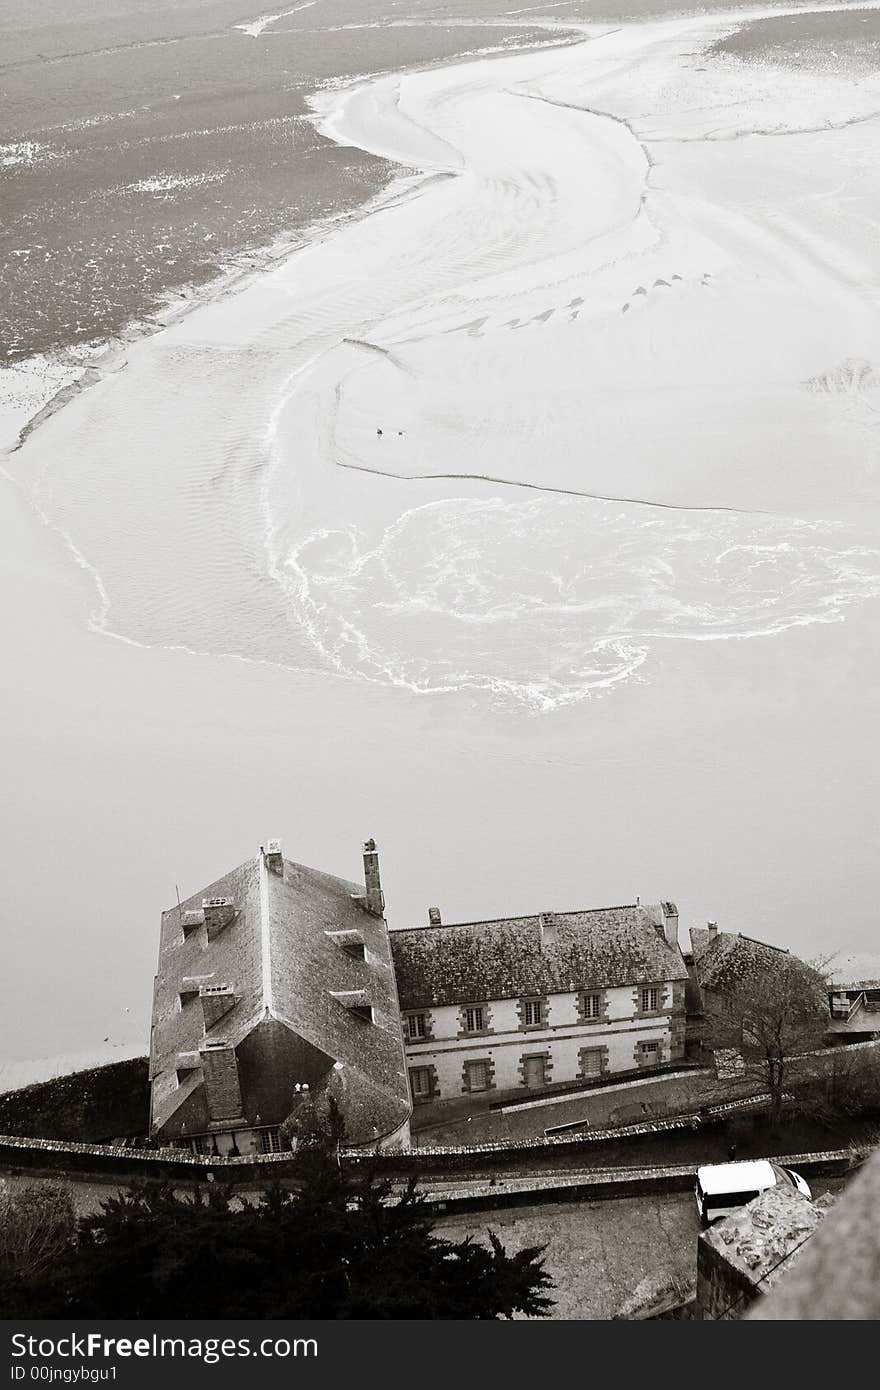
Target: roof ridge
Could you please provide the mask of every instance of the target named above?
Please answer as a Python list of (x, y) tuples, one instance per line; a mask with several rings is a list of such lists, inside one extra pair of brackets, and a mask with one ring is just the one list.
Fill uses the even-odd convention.
[(735, 934), (741, 939), (768, 949), (776, 951), (783, 954), (791, 954), (789, 948), (783, 948), (772, 943), (768, 943), (757, 938), (754, 938), (742, 933)]
[(644, 908), (649, 905), (637, 902), (633, 903), (590, 908), (578, 908), (559, 911), (547, 909), (525, 914), (503, 916), (499, 918), (491, 919), (480, 918), (466, 921), (431, 923), (425, 925), (399, 928), (388, 928), (391, 934), (401, 934), (405, 932), (423, 932), (459, 927), (487, 926), (502, 923), (534, 922), (538, 923), (541, 917), (546, 917), (550, 911), (554, 918), (567, 917), (596, 913), (603, 913)]
[(262, 995), (263, 1013), (272, 1016), (274, 1011), (274, 1005), (272, 981), (272, 958), (269, 927), (269, 895), (268, 870), (263, 849), (261, 846), (257, 862), (259, 882), (260, 921), (262, 980)]

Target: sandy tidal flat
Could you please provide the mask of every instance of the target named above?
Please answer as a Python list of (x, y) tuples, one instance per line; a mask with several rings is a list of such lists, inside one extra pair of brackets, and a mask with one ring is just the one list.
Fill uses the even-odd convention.
[(655, 669), (663, 641), (744, 638), (834, 618), (880, 590), (875, 526), (879, 340), (876, 279), (878, 77), (859, 81), (706, 55), (707, 48), (744, 19), (742, 12), (588, 30), (580, 44), (370, 80), (313, 99), (320, 132), (408, 167), (366, 216), (325, 236), (237, 294), (206, 307), (128, 352), (125, 366), (40, 428), (14, 457), (13, 470), (95, 580), (94, 623), (129, 640), (325, 669), (425, 692), (472, 688), (543, 711)]
[[(361, 219), (336, 228), (250, 285), (126, 349), (125, 361), (36, 429), (5, 464), (81, 571), (92, 632), (72, 626), (53, 639), (63, 658), (73, 741), (94, 688), (103, 714), (87, 725), (100, 750), (64, 794), (78, 821), (65, 863), (88, 862), (90, 809), (98, 806), (120, 892), (150, 821), (147, 876), (170, 875), (150, 910), (171, 901), (170, 863), (187, 859), (181, 890), (193, 891), (249, 852), (255, 816), (300, 837), (290, 856), (324, 864), (336, 836), (375, 833), (398, 847), (388, 907), (394, 926), (420, 917), (427, 884), (452, 918), (672, 894), (690, 912), (799, 945), (812, 939), (807, 913), (844, 914), (850, 939), (872, 931), (863, 889), (876, 800), (866, 753), (876, 732), (872, 643), (880, 581), (877, 470), (880, 351), (877, 272), (877, 77), (853, 81), (706, 53), (745, 18), (742, 12), (587, 30), (580, 45), (384, 77), (323, 95), (313, 106), (320, 131), (407, 167)], [(35, 712), (58, 674), (51, 653), (28, 646), (36, 703), (14, 697), (14, 765), (32, 767), (47, 731)], [(14, 820), (21, 879), (10, 900), (26, 903), (41, 859), (31, 835), (59, 787), (44, 765)], [(38, 630), (39, 591), (21, 582), (12, 640)], [(129, 775), (136, 790), (125, 817), (108, 817), (107, 789)], [(431, 869), (439, 842), (457, 846), (454, 874)], [(96, 869), (85, 871), (85, 902), (108, 890)], [(121, 963), (128, 948), (107, 926), (101, 943)], [(158, 790), (149, 750), (165, 745)], [(66, 705), (54, 684), (49, 726)], [(58, 960), (76, 974), (73, 945)]]

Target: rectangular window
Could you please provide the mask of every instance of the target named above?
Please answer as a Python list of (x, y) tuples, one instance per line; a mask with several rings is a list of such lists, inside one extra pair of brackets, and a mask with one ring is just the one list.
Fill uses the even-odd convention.
[(600, 1017), (601, 1009), (601, 997), (599, 993), (585, 993), (582, 998), (583, 1015), (585, 1019), (595, 1019)]
[(601, 1075), (602, 1071), (602, 1053), (600, 1049), (585, 1049), (580, 1052), (581, 1064), (581, 1072), (584, 1077), (596, 1077)]
[(731, 1192), (708, 1195), (705, 1204), (708, 1211), (742, 1206), (754, 1200), (760, 1195), (757, 1191), (746, 1191), (742, 1192)]
[(473, 1061), (465, 1064), (467, 1080), (467, 1087), (469, 1091), (482, 1091), (488, 1089), (489, 1079), (488, 1063), (484, 1061)]
[(409, 1073), (411, 1090), (414, 1101), (428, 1099), (432, 1096), (432, 1074), (430, 1068), (412, 1068)]
[(484, 1030), (484, 1011), (482, 1007), (469, 1007), (464, 1010), (465, 1031), (470, 1032), (479, 1032)]
[(649, 987), (641, 989), (641, 1007), (642, 1011), (655, 1011), (659, 1006), (659, 991), (657, 987)]
[(521, 1059), (522, 1074), (525, 1085), (530, 1088), (536, 1088), (545, 1085), (547, 1081), (547, 1060), (544, 1055), (526, 1056)]
[(424, 1013), (407, 1014), (406, 1023), (408, 1040), (413, 1041), (423, 1039), (427, 1036), (426, 1023), (426, 1017)]
[(523, 1024), (527, 1027), (540, 1025), (543, 1021), (542, 1001), (527, 1001), (523, 1001)]
[(279, 1130), (276, 1128), (271, 1128), (260, 1131), (260, 1148), (262, 1153), (275, 1153), (281, 1151), (281, 1146)]

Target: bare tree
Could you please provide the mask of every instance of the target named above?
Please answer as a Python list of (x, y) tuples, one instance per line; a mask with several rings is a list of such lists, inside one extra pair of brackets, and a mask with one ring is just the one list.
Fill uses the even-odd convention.
[(0, 1184), (0, 1263), (8, 1275), (28, 1282), (37, 1281), (46, 1275), (69, 1247), (76, 1229), (76, 1216), (70, 1190), (61, 1184), (47, 1181), (12, 1190), (6, 1183)]
[(771, 1095), (771, 1122), (777, 1124), (783, 1108), (786, 1085), (790, 1083), (797, 1058), (821, 1046), (829, 1025), (827, 989), (821, 969), (786, 953), (771, 951), (754, 955), (746, 968), (705, 994), (705, 1040), (714, 1048), (737, 1048), (741, 1053), (747, 1070)]

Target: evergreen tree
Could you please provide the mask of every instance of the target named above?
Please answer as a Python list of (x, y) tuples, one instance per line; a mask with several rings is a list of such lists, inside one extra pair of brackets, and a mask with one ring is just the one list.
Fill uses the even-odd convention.
[(533, 1247), (509, 1256), (492, 1231), (487, 1246), (470, 1238), (456, 1243), (440, 1239), (413, 1180), (401, 1195), (373, 1174), (350, 1178), (339, 1164), (335, 1121), (322, 1138), (300, 1154), (295, 1187), (272, 1186), (261, 1193), (242, 1193), (221, 1185), (181, 1195), (168, 1183), (157, 1187), (140, 1183), (104, 1202), (99, 1212), (80, 1221), (76, 1240), (58, 1266), (50, 1287), (35, 1281), (15, 1315), (23, 1316), (38, 1305), (43, 1316), (155, 1319), (165, 1317), (244, 1318), (490, 1318), (546, 1315), (551, 1307), (541, 1248)]

